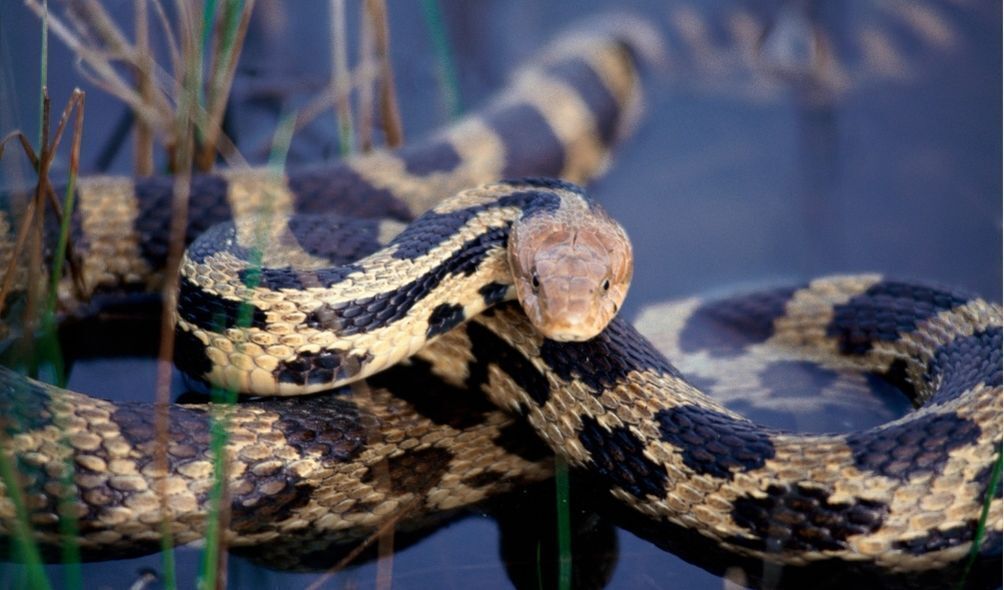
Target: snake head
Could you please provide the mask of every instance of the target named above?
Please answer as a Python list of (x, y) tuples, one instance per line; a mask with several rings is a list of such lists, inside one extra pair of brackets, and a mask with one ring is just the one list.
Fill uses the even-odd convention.
[(535, 214), (515, 222), (509, 235), (508, 254), (518, 300), (532, 323), (547, 338), (559, 341), (585, 341), (598, 335), (614, 317), (622, 305), (628, 290), (633, 270), (633, 256), (630, 242), (623, 228), (613, 220), (595, 203), (589, 203), (588, 209), (563, 209)]

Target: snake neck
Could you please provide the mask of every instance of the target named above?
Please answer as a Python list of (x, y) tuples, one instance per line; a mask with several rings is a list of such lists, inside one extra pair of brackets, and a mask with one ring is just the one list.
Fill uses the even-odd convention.
[[(562, 182), (531, 179), (498, 183), (458, 193), (407, 226), (382, 248), (372, 252), (390, 233), (372, 225), (360, 227), (322, 218), (293, 218), (273, 223), (262, 230), (257, 219), (217, 227), (192, 244), (182, 263), (182, 285), (176, 313), (176, 364), (184, 373), (217, 386), (260, 395), (294, 395), (324, 390), (365, 378), (413, 354), (429, 342), (492, 305), (515, 297), (506, 249), (513, 221), (569, 208), (589, 208), (580, 188)], [(341, 240), (336, 235), (348, 231), (357, 243), (356, 254), (369, 254), (353, 261), (327, 265), (323, 252), (334, 249), (321, 244)]]
[[(933, 543), (918, 551), (916, 523), (944, 520), (944, 530), (972, 531), (984, 501), (985, 488), (959, 486), (960, 474), (986, 470), (1000, 444), (1002, 389), (1000, 385), (1001, 307), (951, 292), (863, 276), (826, 279), (799, 290), (773, 293), (743, 310), (755, 325), (769, 326), (760, 336), (747, 332), (738, 340), (735, 332), (725, 332), (720, 349), (707, 340), (686, 341), (687, 328), (679, 332), (683, 349), (698, 344), (720, 355), (743, 343), (753, 348), (766, 339), (778, 359), (815, 358), (830, 370), (851, 370), (887, 378), (923, 407), (893, 423), (850, 434), (791, 434), (757, 425), (704, 395), (628, 324), (615, 320), (599, 337), (584, 343), (559, 343), (533, 334), (519, 310), (510, 305), (492, 311), (467, 324), (465, 332), (473, 350), (499, 361), (485, 372), (484, 389), (494, 403), (525, 416), (549, 446), (575, 466), (599, 475), (616, 497), (656, 520), (690, 528), (741, 553), (783, 552), (790, 561), (818, 559), (830, 552), (848, 551), (906, 568), (921, 568), (934, 550), (950, 561), (966, 554), (969, 541)], [(799, 512), (776, 540), (763, 541), (775, 515)], [(719, 307), (712, 305), (689, 313), (705, 335)], [(945, 477), (929, 486), (940, 491), (929, 502), (918, 495), (920, 483)], [(903, 331), (894, 337), (887, 327), (894, 318)], [(586, 408), (570, 419), (565, 408)], [(872, 483), (866, 490), (854, 482), (866, 479)], [(921, 338), (909, 328), (923, 325)], [(936, 442), (917, 444), (922, 435)]]

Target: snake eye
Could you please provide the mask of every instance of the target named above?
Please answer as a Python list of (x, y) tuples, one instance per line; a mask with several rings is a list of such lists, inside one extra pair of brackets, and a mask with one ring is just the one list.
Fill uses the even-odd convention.
[(535, 271), (532, 275), (531, 282), (533, 289), (535, 292), (539, 289), (540, 285), (539, 277), (538, 276), (536, 272)]
[(604, 291), (608, 291), (610, 287), (610, 283), (609, 279), (605, 279), (602, 284), (602, 288)]

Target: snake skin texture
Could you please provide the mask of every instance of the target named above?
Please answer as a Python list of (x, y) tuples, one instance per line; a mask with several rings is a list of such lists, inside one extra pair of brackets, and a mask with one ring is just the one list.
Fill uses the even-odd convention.
[[(44, 548), (59, 546), (60, 473), (72, 476), (71, 494), (80, 525), (79, 547), (87, 557), (104, 558), (153, 550), (160, 545), (160, 522), (167, 517), (174, 542), (184, 543), (204, 536), (213, 468), (209, 439), (212, 420), (225, 420), (229, 428), (227, 484), (231, 500), (228, 545), (261, 545), (283, 534), (364, 536), (390, 516), (419, 513), (444, 514), (503, 491), (549, 477), (551, 456), (524, 425), (483, 403), (470, 404), (471, 393), (426, 370), (402, 368), (374, 378), (357, 399), (345, 392), (309, 399), (278, 401), (249, 402), (233, 407), (174, 405), (168, 412), (168, 445), (158, 456), (153, 405), (115, 403), (36, 382), (0, 366), (5, 447), (23, 475), (18, 491), (2, 488), (0, 533), (10, 536), (16, 497), (25, 500), (32, 532)], [(658, 50), (658, 37), (647, 25), (629, 19), (569, 32), (515, 72), (512, 84), (481, 109), (426, 140), (393, 152), (377, 151), (318, 168), (292, 171), (282, 177), (265, 170), (233, 170), (193, 177), (186, 243), (226, 220), (283, 219), (286, 213), (334, 212), (346, 230), (330, 241), (332, 225), (320, 227), (329, 244), (302, 252), (297, 264), (319, 257), (340, 265), (371, 252), (402, 229), (402, 223), (458, 190), (509, 176), (545, 173), (583, 182), (604, 171), (613, 145), (630, 131), (640, 107), (638, 60)], [(81, 288), (67, 279), (60, 284), (61, 300), (69, 311), (157, 290), (162, 285), (167, 254), (171, 178), (88, 177), (77, 181), (78, 205), (71, 218), (71, 234), (85, 281)], [(3, 212), (0, 263), (7, 265), (14, 253), (11, 218)], [(16, 333), (11, 317), (0, 323), (4, 333)], [(291, 222), (289, 237), (311, 232)], [(11, 300), (23, 295), (28, 286), (20, 279)], [(25, 260), (15, 260), (21, 279), (28, 276)], [(364, 475), (360, 460), (370, 463), (374, 474)], [(434, 345), (419, 353), (436, 355)], [(360, 485), (345, 487), (346, 477)]]
[[(266, 168), (235, 169), (195, 176), (191, 181), (186, 245), (217, 223), (261, 214), (277, 217), (299, 213), (331, 213), (358, 218), (383, 218), (405, 222), (459, 191), (506, 178), (551, 176), (582, 184), (604, 172), (609, 163), (611, 147), (631, 131), (642, 107), (637, 63), (661, 52), (659, 36), (647, 24), (626, 17), (605, 22), (602, 29), (581, 28), (559, 38), (512, 74), (511, 84), (478, 110), (428, 138), (394, 152), (378, 150), (340, 161), (278, 174)], [(96, 294), (156, 290), (162, 282), (168, 247), (173, 178), (162, 176), (136, 180), (128, 177), (96, 176), (77, 180), (77, 206), (71, 218), (71, 238), (85, 278), (80, 288), (65, 280), (60, 294), (67, 307)], [(7, 264), (14, 250), (10, 241), (0, 244), (0, 263)], [(7, 213), (1, 213), (0, 229), (14, 227)], [(58, 228), (52, 223), (48, 233), (53, 237)]]
[[(0, 532), (10, 536), (17, 498), (22, 498), (35, 539), (50, 547), (59, 547), (59, 498), (66, 497), (80, 520), (79, 542), (86, 554), (104, 556), (158, 548), (166, 520), (176, 543), (204, 535), (215, 465), (209, 443), (214, 420), (227, 425), (228, 545), (242, 546), (337, 533), (357, 539), (405, 510), (445, 514), (494, 494), (550, 476), (549, 449), (605, 484), (615, 502), (665, 535), (682, 528), (732, 554), (796, 567), (838, 561), (893, 574), (956, 566), (968, 555), (988, 493), (991, 517), (977, 552), (1000, 563), (1002, 527), (1000, 490), (987, 490), (1001, 439), (1001, 307), (948, 289), (866, 275), (817, 279), (809, 284), (712, 301), (690, 300), (673, 307), (665, 347), (684, 374), (624, 320), (615, 319), (599, 337), (584, 343), (551, 341), (534, 332), (523, 313), (489, 283), (479, 286), (480, 305), (497, 304), (479, 315), (427, 312), (422, 318), (425, 336), (435, 324), (438, 338), (404, 365), (337, 392), (294, 399), (257, 400), (233, 405), (172, 405), (168, 410), (167, 446), (158, 445), (152, 404), (116, 403), (38, 383), (0, 367), (0, 413), (6, 453), (17, 465), (21, 490), (2, 490)], [(586, 181), (603, 169), (612, 143), (625, 131), (637, 106), (635, 59), (646, 43), (617, 30), (569, 37), (518, 73), (514, 87), (480, 112), (429, 140), (396, 153), (379, 152), (327, 168), (276, 178), (262, 171), (234, 171), (195, 179), (190, 240), (216, 222), (263, 213), (282, 221), (272, 233), (306, 263), (307, 272), (273, 276), (273, 280), (303, 280), (317, 259), (342, 260), (308, 236), (330, 235), (289, 214), (330, 210), (373, 220), (341, 241), (356, 255), (373, 250), (446, 195), (499, 178), (532, 174)], [(701, 393), (701, 379), (763, 379), (777, 363), (802, 363), (820, 373), (854, 371), (893, 383), (919, 407), (908, 415), (876, 428), (840, 435), (795, 434), (761, 427)], [(73, 228), (87, 278), (83, 294), (64, 284), (64, 299), (129, 289), (154, 290), (163, 276), (168, 180), (103, 179), (84, 180)], [(255, 231), (240, 232), (240, 221), (229, 230), (237, 247), (253, 247)], [(456, 232), (428, 234), (426, 249), (456, 238)], [(738, 368), (723, 375), (714, 368), (720, 360)], [(429, 269), (442, 268), (448, 256), (428, 260)], [(762, 360), (739, 368), (749, 353)], [(484, 392), (492, 405), (468, 399)], [(309, 282), (283, 288), (306, 290)]]
[[(623, 229), (577, 186), (549, 179), (524, 179), (496, 183), (462, 191), (415, 220), (379, 252), (343, 263), (344, 251), (332, 261), (334, 234), (352, 235), (352, 243), (338, 246), (367, 247), (387, 229), (356, 221), (352, 227), (332, 216), (255, 219), (215, 227), (191, 244), (181, 264), (182, 277), (176, 315), (176, 364), (185, 373), (219, 387), (261, 395), (297, 395), (321, 391), (362, 379), (411, 356), (431, 340), (502, 300), (514, 299), (521, 284), (543, 296), (549, 292), (558, 322), (575, 321), (592, 335), (603, 328), (622, 303), (630, 280), (631, 249)], [(514, 254), (535, 266), (546, 248), (524, 242), (531, 239), (570, 244), (548, 251), (559, 259), (543, 261), (534, 279), (509, 268)], [(573, 300), (564, 297), (571, 273), (580, 294)], [(593, 282), (585, 276), (585, 268), (596, 269)], [(511, 238), (522, 230), (523, 242)]]

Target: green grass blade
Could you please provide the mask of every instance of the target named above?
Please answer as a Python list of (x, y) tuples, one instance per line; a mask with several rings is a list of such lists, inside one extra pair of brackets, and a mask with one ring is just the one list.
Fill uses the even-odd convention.
[[(55, 325), (55, 311), (59, 280), (62, 275), (69, 230), (69, 224), (75, 190), (76, 170), (72, 165), (63, 207), (63, 214), (51, 278), (51, 287), (42, 315), (39, 355), (42, 361), (47, 361), (52, 373), (50, 381), (61, 386), (65, 385), (66, 374)], [(71, 452), (60, 479), (61, 491), (58, 502), (59, 526), (61, 541), (61, 558), (64, 565), (64, 583), (67, 588), (76, 589), (83, 588), (83, 579), (80, 565), (81, 559), (78, 540), (79, 525), (74, 508), (75, 504), (71, 491), (74, 487), (74, 464)], [(48, 1), (44, 0), (41, 37), (38, 150), (42, 153), (47, 149), (44, 145), (45, 89), (47, 85), (48, 55)], [(35, 588), (48, 588), (49, 584), (45, 576), (36, 544), (26, 529), (15, 537), (28, 536), (19, 540), (15, 539), (28, 568), (28, 584)], [(20, 495), (14, 480), (10, 459), (5, 456), (0, 467), (3, 471), (2, 478), (12, 499)], [(20, 508), (15, 500), (18, 522), (27, 517), (22, 500)], [(31, 526), (24, 520), (24, 526)], [(69, 445), (64, 439), (61, 443)]]
[(23, 564), (25, 576), (24, 587), (35, 589), (45, 589), (52, 588), (45, 573), (43, 562), (36, 542), (31, 533), (31, 526), (29, 521), (23, 494), (17, 477), (12, 457), (5, 452), (0, 455), (0, 480), (4, 485), (8, 498), (14, 506), (15, 514), (14, 519), (8, 521), (7, 525), (12, 528), (11, 537), (14, 560)]
[[(204, 6), (201, 24), (201, 36), (198, 67), (201, 70), (204, 57), (209, 54), (211, 40), (214, 27), (213, 25), (217, 8), (217, 0), (206, 0)], [(204, 91), (201, 84), (201, 76), (198, 88), (198, 103), (201, 107), (205, 107), (205, 98)]]
[(562, 590), (569, 590), (572, 586), (572, 550), (569, 499), (570, 495), (569, 474), (568, 464), (563, 457), (555, 456), (556, 511), (558, 562), (558, 570), (557, 589)]
[(348, 93), (351, 85), (347, 62), (347, 38), (345, 21), (346, 9), (344, 0), (336, 0), (330, 3), (333, 83), (336, 97), (334, 107), (337, 122), (339, 138), (339, 153), (342, 158), (349, 156), (353, 151), (353, 140), (355, 136), (350, 101)]
[[(226, 481), (226, 447), (228, 440), (228, 430), (229, 422), (224, 415), (218, 417), (215, 412), (210, 416), (211, 424), (210, 428), (211, 438), (210, 442), (213, 459), (214, 479), (209, 498), (209, 512), (207, 516), (207, 526), (205, 536), (205, 548), (202, 553), (197, 587), (206, 590), (214, 588), (219, 577), (222, 515)], [(211, 393), (213, 404), (233, 404), (236, 400), (236, 391), (213, 387)]]
[(960, 590), (965, 587), (965, 583), (979, 555), (979, 550), (986, 533), (986, 526), (989, 515), (989, 511), (1002, 477), (1002, 464), (1004, 464), (1004, 456), (1002, 450), (998, 448), (996, 460), (989, 480), (982, 509), (965, 567), (956, 588)]
[(459, 118), (463, 110), (460, 99), (459, 86), (450, 44), (443, 22), (442, 14), (438, 0), (423, 0), (422, 4), (426, 22), (434, 47), (437, 57), (440, 86), (447, 114), (451, 120)]
[(171, 542), (172, 537), (167, 520), (162, 518), (161, 525), (161, 556), (163, 583), (163, 587), (168, 590), (177, 590), (176, 565), (174, 548)]
[(289, 151), (292, 139), (294, 133), (297, 116), (297, 112), (291, 112), (286, 114), (280, 121), (275, 132), (269, 156), (268, 165), (271, 172), (281, 178), (286, 159)]
[[(224, 502), (226, 498), (226, 448), (229, 438), (229, 423), (225, 412), (218, 416), (214, 413), (211, 417), (211, 449), (214, 467), (214, 482), (210, 492), (205, 545), (201, 558), (198, 586), (201, 590), (215, 588), (220, 572), (220, 564)], [(282, 167), (288, 153), (295, 127), (296, 115), (292, 113), (283, 117), (274, 135), (269, 161), (270, 170), (281, 176)], [(266, 244), (260, 241), (265, 235), (265, 231), (258, 231), (254, 234), (259, 237), (259, 243), (254, 244), (250, 250), (250, 258), (244, 284), (251, 290), (260, 284), (263, 251)], [(221, 406), (231, 405), (237, 401), (236, 390), (215, 387), (211, 389), (212, 402)], [(254, 308), (250, 302), (244, 300), (239, 307), (236, 326), (247, 327), (251, 325)], [(223, 318), (219, 318), (215, 323), (222, 327)]]
[(41, 37), (40, 79), (38, 140), (37, 144), (40, 151), (44, 149), (43, 143), (44, 109), (45, 96), (44, 91), (47, 85), (48, 31), (48, 4), (47, 0), (43, 0), (42, 32)]
[[(79, 522), (76, 512), (75, 491), (75, 466), (72, 454), (67, 458), (61, 483), (61, 493), (58, 501), (59, 521), (59, 526), (61, 541), (61, 561), (64, 566), (64, 584), (66, 588), (79, 589), (83, 588), (83, 574), (81, 566), (81, 554), (79, 544)], [(69, 446), (69, 442), (63, 439), (62, 444)]]
[(59, 285), (63, 272), (69, 233), (71, 215), (75, 202), (75, 193), (76, 171), (71, 168), (62, 207), (63, 211), (50, 280), (50, 287), (46, 309), (46, 314), (50, 316), (54, 315), (57, 302)]
[[(217, 77), (226, 75), (232, 62), (236, 58), (235, 51), (237, 33), (241, 20), (241, 16), (244, 10), (244, 0), (226, 0), (224, 7), (223, 19), (224, 23), (220, 45), (220, 61), (212, 75)], [(217, 85), (217, 80), (210, 80), (210, 101), (218, 100), (214, 92)], [(208, 47), (204, 44), (203, 55), (207, 54)], [(209, 20), (207, 24), (213, 22)]]

